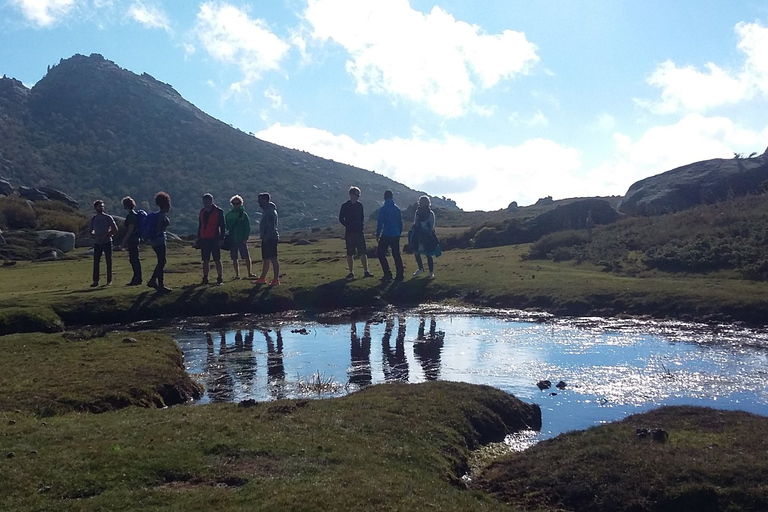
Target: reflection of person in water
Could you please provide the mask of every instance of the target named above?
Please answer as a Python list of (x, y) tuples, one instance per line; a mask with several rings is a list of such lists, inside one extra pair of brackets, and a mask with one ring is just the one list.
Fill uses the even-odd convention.
[(206, 382), (206, 386), (207, 392), (212, 402), (232, 402), (234, 399), (232, 378), (228, 371), (223, 357), (226, 352), (226, 342), (225, 333), (221, 331), (220, 338), (220, 343), (219, 358), (215, 355), (213, 338), (210, 332), (206, 332), (207, 347)]
[(425, 332), (425, 327), (426, 321), (425, 317), (421, 317), (418, 331), (417, 340), (414, 344), (414, 354), (421, 364), (423, 369), (426, 380), (438, 380), (440, 371), (440, 357), (444, 342), (445, 332), (436, 330), (436, 320), (433, 314), (430, 319), (430, 327), (428, 335)]
[(234, 337), (234, 346), (228, 348), (225, 331), (220, 333), (220, 344), (218, 358), (215, 353), (212, 333), (206, 333), (207, 349), (206, 388), (212, 402), (231, 402), (235, 400), (235, 375), (240, 382), (241, 389), (238, 394), (247, 396), (251, 395), (256, 369), (256, 361), (253, 355), (253, 331), (248, 332), (244, 340), (242, 330), (237, 330)]
[(269, 391), (273, 398), (278, 399), (285, 398), (285, 373), (283, 361), (283, 340), (280, 328), (276, 328), (276, 344), (273, 340), (268, 329), (264, 329), (263, 331), (267, 345), (267, 362), (268, 384)]
[(398, 316), (398, 330), (394, 350), (390, 346), (390, 341), (394, 325), (394, 319), (391, 315), (386, 321), (384, 334), (382, 338), (382, 345), (383, 355), (382, 359), (384, 378), (386, 382), (399, 381), (408, 382), (409, 376), (408, 364), (404, 349), (405, 329), (405, 320), (400, 316)]
[(372, 381), (372, 377), (370, 361), (371, 341), (370, 327), (371, 321), (366, 321), (362, 338), (358, 338), (356, 322), (351, 324), (351, 365), (348, 370), (349, 380), (349, 384), (355, 384), (361, 387), (370, 385)]

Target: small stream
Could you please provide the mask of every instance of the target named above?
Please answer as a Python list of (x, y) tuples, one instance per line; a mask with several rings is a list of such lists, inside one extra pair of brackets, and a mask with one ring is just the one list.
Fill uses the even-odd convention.
[[(557, 318), (505, 310), (444, 308), (435, 306), (403, 311), (387, 311), (366, 319), (341, 320), (337, 315), (316, 322), (300, 318), (254, 319), (214, 330), (203, 325), (182, 325), (173, 334), (184, 354), (186, 369), (207, 388), (200, 403), (306, 397), (325, 398), (343, 395), (368, 385), (396, 381), (414, 383), (437, 379), (491, 385), (542, 407), (543, 431), (516, 438), (523, 447), (570, 430), (586, 428), (663, 405), (692, 405), (744, 410), (768, 416), (768, 331), (687, 323), (591, 318)], [(551, 380), (552, 388), (541, 390), (536, 384), (543, 380)], [(555, 387), (562, 380), (563, 390)]]

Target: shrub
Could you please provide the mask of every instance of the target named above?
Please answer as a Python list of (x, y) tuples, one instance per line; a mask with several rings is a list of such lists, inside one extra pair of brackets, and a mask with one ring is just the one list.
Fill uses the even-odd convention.
[(19, 197), (13, 196), (4, 196), (0, 198), (0, 228), (5, 229), (33, 229), (37, 227), (36, 215), (32, 206), (25, 200)]
[(553, 257), (553, 253), (556, 249), (558, 261), (569, 259), (575, 259), (575, 255), (578, 254), (574, 249), (575, 246), (582, 246), (586, 244), (590, 241), (590, 234), (585, 230), (570, 230), (552, 233), (544, 236), (534, 243), (527, 255), (527, 259), (545, 259)]

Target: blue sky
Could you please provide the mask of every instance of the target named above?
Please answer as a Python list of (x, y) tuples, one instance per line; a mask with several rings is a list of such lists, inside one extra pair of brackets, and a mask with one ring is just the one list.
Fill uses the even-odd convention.
[(516, 200), (522, 207), (551, 194), (555, 199), (597, 195), (623, 195), (633, 182), (697, 160), (763, 152), (768, 144), (768, 2), (753, 0), (611, 0), (437, 0), (264, 0), (260, 1), (102, 0), (0, 0), (0, 72), (32, 86), (44, 76), (47, 67), (73, 55), (97, 53), (138, 74), (145, 72), (168, 84), (205, 112), (259, 138), (379, 172), (413, 188), (454, 199), (464, 210), (496, 210)]

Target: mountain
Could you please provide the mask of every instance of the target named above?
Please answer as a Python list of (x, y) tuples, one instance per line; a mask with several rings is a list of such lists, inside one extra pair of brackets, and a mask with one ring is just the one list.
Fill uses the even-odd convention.
[(620, 211), (632, 215), (658, 215), (688, 209), (700, 204), (708, 204), (753, 193), (759, 193), (768, 189), (768, 149), (761, 156), (754, 154), (746, 158), (737, 155), (732, 159), (712, 159), (688, 164), (657, 175), (646, 178), (631, 185), (620, 205)]
[[(29, 90), (18, 79), (0, 78), (0, 176), (17, 185), (54, 187), (77, 199), (87, 209), (97, 197), (105, 200), (110, 213), (122, 214), (121, 198), (131, 194), (144, 209), (149, 209), (156, 191), (165, 190), (173, 197), (172, 228), (181, 233), (196, 231), (201, 194), (209, 191), (225, 208), (231, 195), (240, 194), (245, 198), (247, 211), (257, 213), (256, 194), (266, 191), (272, 193), (284, 229), (336, 224), (340, 204), (348, 198), (348, 187), (354, 184), (363, 190), (362, 200), (369, 214), (376, 210), (386, 189), (392, 189), (398, 203), (406, 207), (423, 194), (376, 173), (263, 141), (232, 127), (202, 112), (169, 86), (147, 74), (137, 75), (96, 54), (88, 56), (76, 55), (50, 68), (45, 77)], [(457, 210), (455, 203), (444, 198), (433, 198), (433, 206)]]

